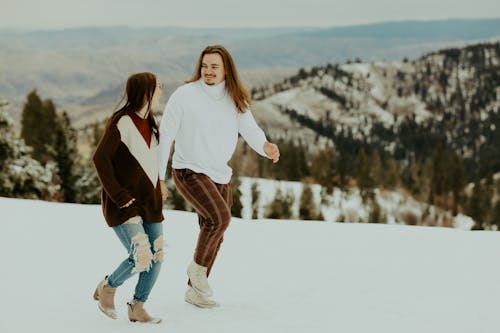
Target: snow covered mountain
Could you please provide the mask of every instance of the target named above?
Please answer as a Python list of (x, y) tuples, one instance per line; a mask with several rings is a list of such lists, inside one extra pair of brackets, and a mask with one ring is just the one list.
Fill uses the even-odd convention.
[[(325, 153), (321, 170), (335, 169), (322, 184), (329, 185), (344, 172), (355, 178), (358, 186), (368, 188), (378, 187), (371, 185), (362, 186), (362, 163), (366, 165), (365, 171), (373, 181), (381, 184), (382, 178), (377, 170), (381, 158), (385, 163), (383, 169), (388, 171), (390, 158), (397, 162), (396, 172), (407, 190), (421, 201), (418, 216), (427, 216), (425, 202), (437, 204), (446, 209), (453, 207), (454, 215), (460, 210), (465, 211), (477, 220), (489, 220), (491, 225), (499, 223), (499, 208), (492, 208), (499, 203), (494, 195), (484, 199), (484, 204), (476, 205), (481, 190), (476, 191), (474, 197), (462, 191), (466, 183), (487, 179), (486, 183), (493, 184), (492, 175), (500, 171), (498, 148), (500, 140), (500, 41), (435, 51), (414, 60), (404, 59), (398, 62), (383, 62), (363, 63), (359, 58), (344, 64), (331, 64), (302, 69), (295, 75), (276, 83), (252, 89), (252, 95), (256, 102), (253, 109), (257, 119), (274, 140), (283, 143), (293, 142), (301, 149), (306, 150), (305, 157), (296, 157), (287, 164), (288, 169), (303, 162), (305, 158), (310, 166), (314, 163), (315, 154)], [(366, 153), (371, 156), (364, 162)], [(311, 174), (318, 181), (318, 174)], [(486, 193), (494, 193), (492, 188)]]
[(183, 301), (186, 282), (186, 267), (191, 259), (198, 229), (196, 215), (187, 212), (165, 211), (166, 258), (159, 279), (147, 304), (148, 312), (163, 318), (162, 324), (155, 326), (128, 323), (125, 302), (130, 299), (135, 282), (134, 277), (118, 289), (116, 297), (118, 320), (110, 320), (98, 310), (92, 295), (96, 283), (126, 256), (126, 252), (112, 231), (103, 222), (100, 206), (52, 203), (40, 201), (0, 198), (0, 208), (3, 213), (3, 239), (0, 243), (0, 250), (3, 255), (0, 291), (4, 299), (0, 306), (0, 331), (12, 333), (75, 332), (192, 332), (201, 331), (209, 333), (260, 332), (332, 332), (355, 333), (377, 332), (396, 333), (446, 332), (461, 333), (496, 333), (499, 328), (500, 270), (496, 264), (500, 246), (500, 234), (495, 232), (475, 232), (444, 228), (432, 228), (389, 225), (352, 224), (262, 220), (254, 221), (232, 219), (210, 280), (221, 307), (211, 310), (196, 309)]
[[(311, 131), (328, 136), (328, 132), (349, 129), (359, 138), (363, 135), (368, 136), (375, 124), (397, 131), (398, 126), (406, 119), (411, 119), (418, 123), (429, 121), (443, 122), (451, 119), (455, 120), (452, 131), (474, 119), (486, 119), (492, 111), (497, 111), (500, 105), (500, 42), (489, 43), (471, 45), (463, 48), (445, 49), (433, 52), (411, 61), (406, 58), (400, 61), (363, 63), (360, 59), (342, 65), (330, 64), (302, 69), (295, 75), (287, 78), (280, 82), (252, 89), (253, 98), (259, 101), (254, 104), (255, 114), (264, 125), (274, 129), (278, 128), (297, 137), (308, 138), (307, 142), (311, 143), (315, 136)], [(308, 130), (296, 131), (299, 126), (308, 128)]]

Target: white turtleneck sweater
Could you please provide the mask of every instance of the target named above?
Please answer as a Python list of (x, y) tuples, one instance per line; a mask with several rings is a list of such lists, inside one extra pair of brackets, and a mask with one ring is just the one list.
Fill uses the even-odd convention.
[(159, 167), (160, 179), (164, 180), (172, 143), (175, 139), (175, 144), (172, 165), (174, 169), (188, 168), (198, 173), (203, 173), (219, 184), (227, 184), (230, 180), (233, 171), (228, 165), (236, 147), (239, 133), (244, 139), (259, 155), (266, 156), (263, 147), (266, 140), (265, 134), (255, 121), (249, 108), (245, 113), (239, 113), (234, 102), (227, 92), (224, 81), (214, 86), (209, 86), (201, 79), (197, 81), (180, 86), (172, 95), (167, 102), (160, 126)]

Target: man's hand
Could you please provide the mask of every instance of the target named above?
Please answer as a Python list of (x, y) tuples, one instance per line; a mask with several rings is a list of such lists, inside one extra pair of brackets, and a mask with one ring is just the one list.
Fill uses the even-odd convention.
[(168, 190), (166, 184), (164, 180), (160, 180), (160, 185), (161, 189), (162, 199), (164, 202), (168, 197), (169, 195)]
[(273, 163), (277, 163), (279, 160), (280, 154), (279, 149), (277, 145), (269, 142), (265, 142), (263, 147), (264, 151), (268, 158), (273, 160)]

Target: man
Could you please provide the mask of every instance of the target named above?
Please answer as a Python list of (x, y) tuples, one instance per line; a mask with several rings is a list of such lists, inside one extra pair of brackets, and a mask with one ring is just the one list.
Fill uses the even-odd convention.
[(175, 144), (172, 165), (172, 176), (177, 189), (181, 194), (195, 209), (198, 215), (200, 230), (194, 257), (187, 270), (189, 280), (185, 300), (194, 305), (204, 308), (210, 308), (218, 305), (212, 298), (213, 292), (207, 280), (223, 239), (224, 232), (228, 226), (231, 218), (232, 195), (230, 185), (232, 170), (227, 164), (235, 150), (239, 134), (259, 154), (270, 159), (275, 163), (279, 160), (280, 153), (277, 146), (267, 141), (265, 135), (256, 123), (249, 108), (250, 96), (240, 81), (235, 65), (229, 52), (222, 46), (207, 46), (199, 57), (193, 77), (172, 94), (166, 106), (160, 127), (160, 147), (159, 166), (162, 194), (165, 200), (169, 194), (164, 180), (172, 142), (175, 140)]

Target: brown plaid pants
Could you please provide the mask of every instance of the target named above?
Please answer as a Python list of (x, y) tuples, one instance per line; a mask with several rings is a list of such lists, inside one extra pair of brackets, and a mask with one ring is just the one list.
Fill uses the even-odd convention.
[(172, 177), (177, 189), (186, 200), (193, 206), (197, 213), (200, 229), (197, 245), (195, 250), (194, 259), (197, 264), (208, 268), (207, 275), (209, 274), (214, 263), (222, 242), (224, 233), (230, 222), (231, 217), (232, 195), (230, 184), (219, 184), (214, 182), (207, 176), (203, 174), (195, 172), (189, 169), (172, 169)]

